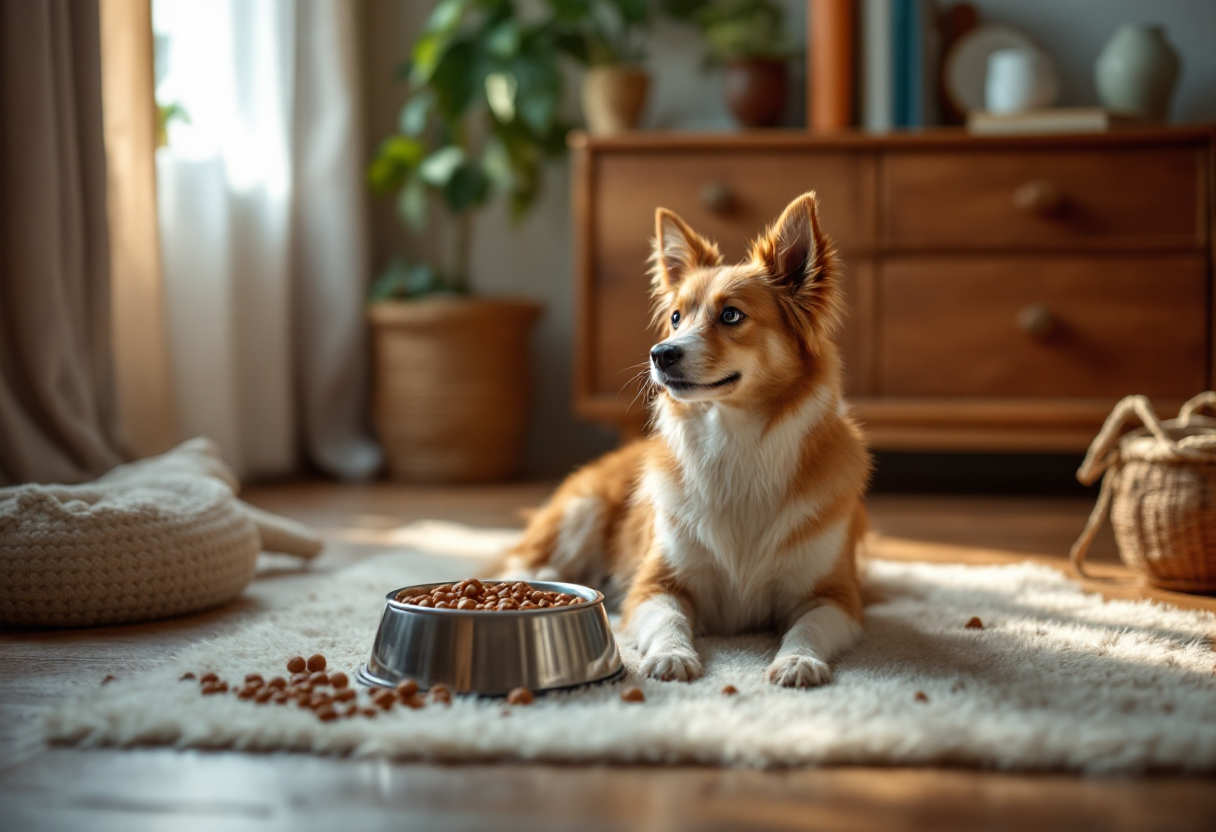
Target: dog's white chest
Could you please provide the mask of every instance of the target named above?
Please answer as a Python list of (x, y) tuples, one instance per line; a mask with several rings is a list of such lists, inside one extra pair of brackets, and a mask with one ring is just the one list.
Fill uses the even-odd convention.
[(707, 418), (679, 425), (669, 436), (681, 467), (677, 476), (653, 476), (647, 487), (656, 503), (657, 531), (667, 559), (694, 598), (701, 630), (719, 635), (770, 627), (796, 605), (801, 603), (834, 562), (831, 541), (807, 541), (808, 545), (792, 551), (786, 544), (794, 530), (818, 509), (806, 500), (790, 499), (791, 485), (800, 464), (802, 432), (793, 424), (767, 432), (721, 419)]

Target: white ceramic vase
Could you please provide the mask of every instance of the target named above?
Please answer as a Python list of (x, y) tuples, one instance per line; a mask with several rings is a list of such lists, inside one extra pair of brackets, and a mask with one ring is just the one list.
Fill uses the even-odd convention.
[(1171, 98), (1180, 72), (1180, 59), (1166, 39), (1162, 27), (1154, 25), (1125, 24), (1118, 29), (1099, 55), (1095, 65), (1095, 82), (1102, 105), (1111, 111), (1162, 122), (1167, 117)]

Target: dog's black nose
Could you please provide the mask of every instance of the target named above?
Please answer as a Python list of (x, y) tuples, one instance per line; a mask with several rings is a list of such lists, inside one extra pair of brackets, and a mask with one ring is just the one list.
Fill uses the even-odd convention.
[(682, 348), (673, 344), (660, 344), (653, 347), (650, 353), (651, 360), (656, 367), (661, 370), (666, 370), (680, 361), (684, 354)]

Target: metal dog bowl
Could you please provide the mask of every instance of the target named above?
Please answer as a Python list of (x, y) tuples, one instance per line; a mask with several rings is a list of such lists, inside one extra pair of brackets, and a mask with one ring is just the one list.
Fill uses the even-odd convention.
[[(394, 598), (404, 590), (425, 595), (443, 582), (405, 587), (386, 594), (387, 602), (368, 662), (358, 673), (358, 680), (368, 686), (392, 687), (403, 678), (414, 678), (423, 689), (441, 683), (458, 693), (502, 695), (519, 686), (536, 692), (571, 687), (612, 679), (624, 671), (604, 606), (604, 595), (590, 588), (569, 583), (528, 581), (535, 589), (573, 594), (586, 599), (586, 603), (566, 607), (502, 611), (486, 611), (426, 608), (397, 602)], [(489, 587), (503, 582), (482, 581)]]

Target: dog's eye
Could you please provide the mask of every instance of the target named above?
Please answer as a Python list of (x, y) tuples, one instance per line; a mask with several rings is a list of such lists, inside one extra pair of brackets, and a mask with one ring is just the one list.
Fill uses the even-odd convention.
[(720, 319), (724, 324), (731, 325), (735, 325), (744, 319), (745, 315), (739, 310), (733, 307), (727, 307), (721, 312)]
[(673, 329), (679, 328), (678, 327), (681, 317), (679, 310), (672, 313), (671, 320), (671, 325)]

